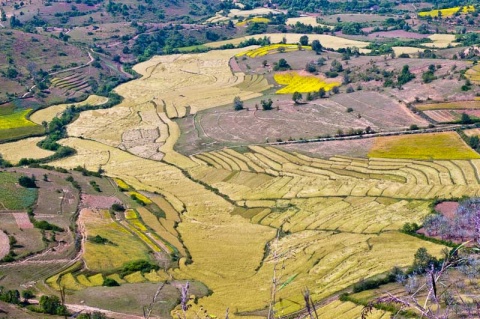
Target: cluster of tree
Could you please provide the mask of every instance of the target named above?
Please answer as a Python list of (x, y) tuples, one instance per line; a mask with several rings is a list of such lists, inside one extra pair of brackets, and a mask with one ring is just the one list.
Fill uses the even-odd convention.
[(434, 80), (436, 79), (435, 72), (437, 68), (436, 69), (435, 65), (431, 64), (430, 66), (429, 64), (428, 70), (423, 73), (422, 75), (422, 79), (424, 83), (430, 83)]
[[(383, 73), (384, 77), (384, 81), (383, 86), (386, 87), (401, 87), (415, 78), (414, 74), (410, 72), (409, 67), (408, 65), (404, 65), (400, 73), (396, 75), (396, 72), (389, 72), (384, 70)], [(395, 74), (396, 76), (396, 82), (395, 79)]]
[(290, 31), (294, 33), (313, 34), (313, 33), (318, 34), (330, 33), (331, 31), (330, 27), (325, 25), (323, 26), (320, 25), (318, 26), (307, 25), (300, 22), (296, 22), (296, 24), (291, 26), (291, 30)]
[(461, 202), (453, 218), (449, 218), (441, 214), (434, 214), (428, 215), (425, 219), (423, 226), (427, 235), (430, 236), (438, 236), (443, 240), (457, 240), (462, 242), (466, 240), (473, 240), (480, 244), (480, 199), (476, 198), (468, 199)]
[(285, 59), (281, 58), (278, 62), (274, 63), (274, 71), (281, 71), (290, 70), (291, 68), (291, 67)]
[(316, 12), (320, 11), (327, 12), (366, 12), (376, 8), (378, 12), (383, 13), (393, 12), (395, 9), (395, 3), (387, 1), (376, 0), (362, 1), (347, 1), (343, 2), (323, 0), (273, 0), (269, 2), (271, 5), (275, 4), (285, 9), (289, 9), (289, 12), (301, 11), (308, 12)]
[(132, 273), (139, 271), (143, 274), (149, 272), (153, 270), (157, 271), (160, 267), (158, 265), (146, 260), (138, 260), (134, 261), (128, 262), (121, 268), (120, 275), (123, 277)]
[(22, 176), (18, 178), (19, 185), (25, 188), (37, 188), (36, 181), (36, 179), (34, 175), (30, 176), (32, 177), (24, 176)]

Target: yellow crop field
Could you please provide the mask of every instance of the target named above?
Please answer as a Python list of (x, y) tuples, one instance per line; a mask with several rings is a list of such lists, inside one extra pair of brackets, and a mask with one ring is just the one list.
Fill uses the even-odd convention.
[(418, 16), (423, 17), (428, 17), (426, 16), (435, 17), (441, 17), (443, 18), (452, 16), (460, 10), (461, 10), (461, 13), (465, 13), (474, 12), (476, 8), (472, 5), (468, 6), (459, 7), (461, 6), (449, 8), (437, 10), (432, 10), (418, 13)]
[(480, 158), (480, 155), (474, 151), (454, 132), (444, 132), (440, 133), (435, 133), (385, 137), (377, 137), (373, 146), (368, 155), (369, 157), (392, 158), (430, 159), (475, 159)]
[[(237, 57), (246, 56), (253, 58), (260, 57), (267, 55), (278, 53), (279, 53), (280, 48), (283, 48), (284, 52), (292, 52), (297, 51), (299, 50), (299, 46), (294, 44), (270, 44), (272, 45), (263, 46), (259, 48), (253, 49), (246, 52), (242, 52), (236, 55)], [(311, 46), (302, 46), (303, 51), (304, 50), (311, 50)]]
[(245, 26), (250, 23), (263, 23), (268, 24), (271, 20), (267, 18), (261, 17), (252, 17), (254, 18), (247, 19), (243, 21), (236, 23), (237, 26)]
[(27, 109), (25, 110), (6, 115), (1, 115), (0, 118), (0, 130), (13, 129), (13, 128), (26, 127), (33, 126), (31, 127), (38, 125), (27, 119), (27, 116), (31, 113), (32, 109)]
[(480, 83), (480, 65), (474, 65), (474, 66), (470, 68), (465, 72), (465, 76), (473, 83), (478, 84)]
[(45, 138), (39, 137), (35, 137), (33, 138), (29, 138), (14, 142), (2, 144), (0, 144), (0, 153), (4, 159), (9, 161), (14, 164), (18, 163), (20, 159), (25, 158), (31, 158), (38, 159), (47, 157), (54, 154), (54, 152), (42, 149), (37, 146), (37, 143)]
[(115, 178), (114, 180), (117, 185), (120, 189), (127, 190), (130, 188), (128, 184), (127, 184), (122, 180), (118, 178)]
[(75, 106), (83, 106), (88, 104), (93, 106), (94, 105), (100, 105), (106, 103), (108, 100), (108, 98), (101, 96), (94, 95), (90, 95), (87, 99), (81, 102), (74, 103), (68, 104), (61, 104), (55, 105), (42, 109), (38, 110), (31, 114), (30, 119), (33, 122), (41, 125), (43, 121), (50, 122), (53, 118), (58, 116), (64, 112), (66, 108), (72, 105)]
[(148, 250), (142, 242), (123, 227), (104, 215), (85, 209), (80, 212), (79, 223), (84, 225), (86, 232), (89, 236), (94, 236), (99, 235), (111, 241), (115, 245), (107, 244), (96, 244), (89, 241), (85, 242), (85, 252), (83, 257), (87, 268), (93, 271), (107, 271), (120, 268), (125, 263), (129, 261), (141, 259), (148, 259)]
[(128, 220), (133, 219), (137, 219), (138, 217), (138, 216), (137, 212), (133, 209), (129, 209), (125, 211), (125, 218)]
[(336, 82), (325, 82), (324, 80), (312, 75), (301, 75), (296, 72), (289, 72), (285, 73), (276, 73), (274, 76), (275, 81), (280, 84), (286, 86), (275, 93), (280, 94), (291, 94), (295, 92), (305, 93), (310, 92), (315, 92), (322, 88), (326, 91), (330, 91), (333, 87), (340, 86), (340, 83)]
[(144, 195), (137, 192), (129, 192), (128, 194), (135, 197), (141, 201), (146, 204), (151, 204), (152, 202), (149, 198)]

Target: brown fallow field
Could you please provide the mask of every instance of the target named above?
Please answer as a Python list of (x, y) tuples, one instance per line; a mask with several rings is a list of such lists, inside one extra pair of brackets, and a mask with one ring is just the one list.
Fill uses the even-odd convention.
[(251, 110), (234, 111), (231, 106), (199, 113), (196, 117), (188, 117), (178, 121), (184, 134), (180, 138), (176, 148), (182, 153), (191, 154), (208, 149), (218, 149), (228, 145), (240, 145), (254, 143), (272, 142), (293, 139), (309, 139), (327, 135), (335, 135), (340, 131), (346, 133), (352, 129), (360, 129), (364, 130), (368, 127), (376, 131), (383, 131), (402, 130), (413, 124), (421, 126), (428, 123), (413, 115), (401, 103), (377, 92), (367, 91), (354, 92), (356, 93), (336, 95), (329, 98), (316, 100), (303, 105), (294, 105), (290, 96), (286, 97), (274, 96), (274, 107), (278, 106), (279, 110), (275, 109), (270, 111), (256, 110), (252, 101), (245, 104)]

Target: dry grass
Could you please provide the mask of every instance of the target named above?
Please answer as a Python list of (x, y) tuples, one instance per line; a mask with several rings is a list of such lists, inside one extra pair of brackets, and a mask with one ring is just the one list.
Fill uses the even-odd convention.
[(446, 132), (442, 133), (437, 133), (410, 135), (387, 137), (379, 137), (375, 139), (375, 143), (367, 156), (371, 158), (377, 157), (382, 158), (399, 158), (422, 159), (430, 160), (443, 159), (475, 159), (480, 158), (480, 155), (474, 151), (454, 132)]
[(433, 41), (432, 43), (424, 43), (423, 45), (428, 47), (435, 48), (446, 48), (450, 46), (454, 46), (459, 44), (455, 42), (455, 35), (453, 34), (434, 34), (427, 37)]
[(29, 138), (14, 142), (2, 144), (0, 144), (0, 153), (4, 159), (9, 161), (14, 164), (16, 164), (23, 158), (31, 158), (38, 159), (47, 157), (55, 153), (54, 152), (42, 149), (37, 146), (37, 143), (45, 138), (39, 137), (37, 138)]
[(286, 22), (287, 25), (294, 25), (298, 22), (299, 22), (306, 25), (310, 25), (314, 27), (317, 26), (327, 27), (332, 28), (331, 26), (328, 26), (324, 24), (319, 24), (314, 16), (303, 16), (305, 17), (288, 18)]
[(41, 125), (43, 121), (49, 122), (55, 117), (59, 116), (68, 107), (72, 105), (75, 106), (83, 106), (88, 104), (93, 105), (100, 105), (106, 103), (108, 100), (108, 98), (100, 96), (94, 95), (90, 95), (86, 100), (81, 102), (68, 104), (64, 104), (54, 105), (47, 108), (41, 109), (33, 113), (30, 117), (31, 121)]

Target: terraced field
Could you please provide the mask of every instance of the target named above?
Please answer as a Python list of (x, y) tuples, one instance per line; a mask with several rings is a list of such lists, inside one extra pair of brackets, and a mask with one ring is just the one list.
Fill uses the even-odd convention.
[[(439, 255), (443, 247), (397, 231), (406, 222), (420, 222), (430, 212), (429, 205), (433, 199), (480, 195), (480, 156), (462, 145), (458, 136), (449, 134), (432, 136), (434, 154), (415, 149), (412, 153), (415, 136), (408, 136), (411, 144), (401, 141), (396, 149), (387, 149), (386, 144), (375, 150), (398, 155), (402, 149), (409, 148), (410, 159), (380, 158), (371, 154), (370, 158), (357, 158), (334, 156), (329, 159), (320, 159), (293, 152), (285, 152), (273, 147), (252, 146), (235, 149), (222, 149), (185, 156), (172, 150), (180, 134), (179, 126), (172, 119), (231, 102), (236, 94), (243, 99), (261, 95), (253, 89), (240, 89), (248, 80), (240, 74), (233, 74), (228, 67), (229, 58), (243, 50), (228, 50), (209, 54), (157, 57), (134, 68), (145, 77), (120, 86), (116, 91), (125, 98), (121, 104), (108, 110), (84, 112), (68, 129), (70, 137), (60, 142), (76, 149), (78, 154), (53, 162), (56, 167), (73, 168), (79, 165), (92, 170), (103, 169), (107, 175), (122, 181), (119, 185), (128, 191), (158, 193), (158, 197), (146, 196), (163, 210), (167, 221), (140, 208), (130, 211), (114, 220), (109, 216), (101, 215), (104, 225), (116, 225), (135, 238), (136, 253), (171, 253), (166, 241), (180, 251), (189, 249), (166, 274), (176, 280), (192, 280), (201, 282), (214, 292), (192, 305), (191, 312), (203, 311), (210, 315), (222, 315), (226, 308), (235, 309), (231, 317), (247, 313), (264, 313), (270, 297), (273, 270), (281, 268), (277, 279), (283, 288), (277, 292), (276, 314), (288, 314), (303, 308), (302, 288), (309, 287), (313, 301), (323, 300), (365, 278), (384, 273), (395, 266), (405, 267), (411, 264), (417, 248), (424, 247), (432, 254)], [(71, 272), (55, 279), (52, 283), (64, 282), (74, 289), (103, 282), (104, 273), (84, 275)], [(385, 96), (373, 92), (363, 100), (354, 93), (327, 101), (346, 114), (341, 98), (356, 99), (359, 106), (367, 110), (373, 99), (388, 100)], [(322, 307), (325, 313), (341, 312), (343, 318), (354, 318), (361, 309), (349, 303), (333, 302)], [(401, 116), (403, 107), (389, 103), (380, 115), (388, 113), (387, 122), (396, 123), (398, 116), (410, 124), (417, 119), (409, 115)], [(114, 277), (118, 281), (135, 282), (162, 280), (163, 273), (140, 274), (134, 273), (124, 278)], [(100, 268), (108, 262), (103, 254), (91, 254), (87, 262)], [(105, 231), (104, 236), (110, 236), (108, 227), (95, 229), (90, 226), (91, 231)], [(354, 110), (368, 119), (367, 111)], [(243, 115), (256, 112), (242, 111), (234, 113)], [(121, 239), (112, 237), (113, 242), (125, 243)], [(179, 233), (175, 242), (173, 230)], [(155, 154), (146, 152), (155, 147)], [(378, 319), (385, 314), (376, 312)], [(154, 155), (161, 154), (162, 162)], [(395, 258), (384, 257), (395, 253)]]
[[(278, 53), (282, 50), (284, 52), (292, 52), (297, 51), (299, 50), (299, 46), (295, 44), (273, 44), (271, 45), (264, 46), (254, 49), (250, 50), (246, 52), (242, 52), (236, 55), (236, 57), (248, 56), (248, 57), (252, 58), (261, 57), (267, 55)], [(302, 46), (302, 50), (311, 50), (311, 46)]]
[(90, 87), (87, 76), (84, 74), (74, 74), (72, 75), (66, 76), (62, 78), (53, 78), (51, 81), (52, 87), (62, 90), (66, 94), (70, 94), (86, 90)]

